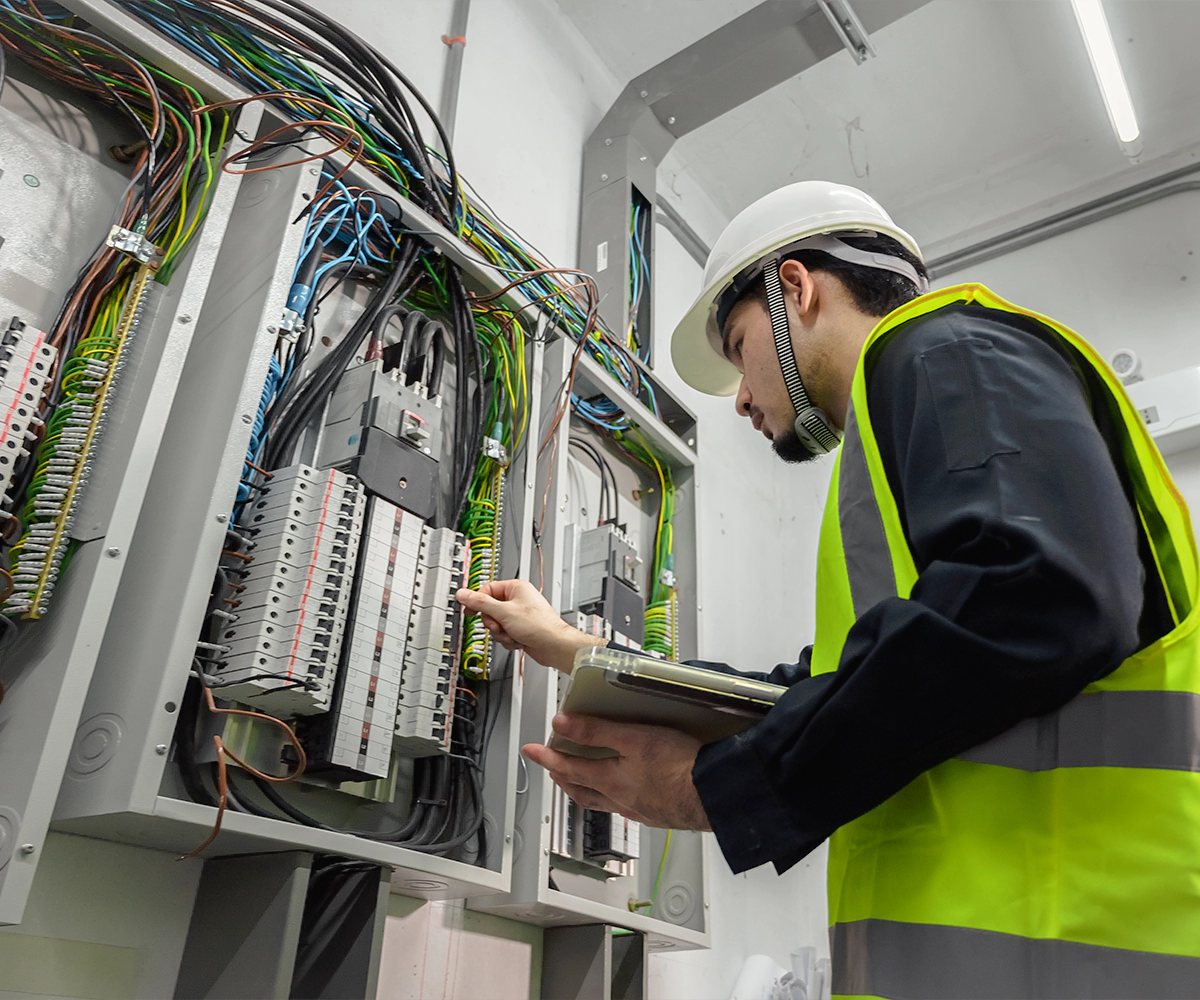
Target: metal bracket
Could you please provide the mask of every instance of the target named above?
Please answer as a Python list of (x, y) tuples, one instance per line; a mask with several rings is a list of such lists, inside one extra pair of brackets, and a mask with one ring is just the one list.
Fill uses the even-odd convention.
[(848, 0), (818, 0), (820, 7), (840, 40), (857, 63), (862, 64), (869, 58), (877, 55), (872, 45), (867, 32)]

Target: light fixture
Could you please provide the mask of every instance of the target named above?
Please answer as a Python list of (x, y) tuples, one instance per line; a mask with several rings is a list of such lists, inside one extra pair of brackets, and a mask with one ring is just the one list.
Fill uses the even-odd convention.
[(1139, 128), (1131, 99), (1101, 0), (1070, 0), (1112, 125), (1126, 155), (1133, 159), (1142, 152)]

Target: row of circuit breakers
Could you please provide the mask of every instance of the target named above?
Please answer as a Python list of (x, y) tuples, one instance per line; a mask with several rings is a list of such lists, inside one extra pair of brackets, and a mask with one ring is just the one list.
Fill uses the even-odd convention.
[[(639, 588), (638, 573), (642, 563), (635, 546), (620, 525), (609, 523), (585, 531), (577, 524), (568, 524), (565, 529), (562, 598), (562, 617), (581, 631), (596, 636), (598, 646), (612, 642), (639, 651), (644, 634), (645, 599)], [(621, 815), (582, 808), (555, 785), (552, 794), (550, 849), (556, 869), (600, 879), (634, 875), (639, 852), (640, 824)], [(566, 675), (559, 675), (559, 700), (565, 693)]]
[(314, 453), (317, 461), (272, 471), (238, 510), (220, 561), (214, 596), (225, 600), (211, 611), (221, 627), (207, 630), (197, 655), (226, 698), (279, 718), (297, 720), (296, 730), (308, 753), (308, 771), (332, 780), (355, 781), (387, 778), (394, 755), (421, 757), (450, 751), (461, 614), (455, 595), (464, 582), (470, 556), (465, 537), (451, 528), (429, 526), (436, 507), (441, 421), (440, 398), (429, 399), (418, 385), (407, 386), (383, 359), (347, 370), (330, 403)]

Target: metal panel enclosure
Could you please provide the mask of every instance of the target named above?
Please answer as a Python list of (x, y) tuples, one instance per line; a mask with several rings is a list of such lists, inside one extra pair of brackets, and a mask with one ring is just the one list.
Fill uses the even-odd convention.
[[(17, 641), (4, 651), (0, 675), (6, 691), (0, 715), (0, 924), (20, 921), (111, 607), (126, 566), (127, 554), (193, 329), (175, 318), (184, 309), (199, 309), (240, 179), (223, 175), (216, 183), (213, 204), (200, 236), (169, 286), (152, 285), (147, 308), (125, 358), (125, 375), (110, 405), (95, 469), (76, 515), (73, 535), (80, 544), (55, 596), (52, 614), (22, 631)], [(104, 114), (66, 99), (30, 74), (28, 86), (10, 78), (0, 113), (0, 201), (5, 213), (0, 219), (0, 304), (46, 327), (52, 323), (66, 285), (100, 240), (127, 181), (101, 155), (114, 131)], [(88, 749), (100, 753), (118, 730), (102, 725)], [(63, 203), (76, 214), (64, 225)], [(39, 191), (50, 197), (38, 203)]]

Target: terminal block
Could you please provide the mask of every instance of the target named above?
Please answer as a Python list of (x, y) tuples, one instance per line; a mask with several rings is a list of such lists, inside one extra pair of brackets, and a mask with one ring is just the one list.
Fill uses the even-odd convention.
[(17, 468), (30, 453), (29, 445), (36, 437), (34, 430), (40, 424), (39, 409), (43, 398), (51, 384), (50, 376), (58, 351), (46, 342), (46, 334), (26, 324), (14, 316), (0, 341), (0, 411), (3, 415), (3, 424), (0, 428), (0, 493), (4, 498), (3, 505), (7, 507), (12, 501), (7, 495)]
[(553, 868), (603, 881), (608, 879), (634, 875), (639, 854), (640, 825), (619, 815), (584, 809), (556, 785), (552, 790), (549, 848)]
[(637, 859), (639, 855), (640, 824), (619, 814), (583, 809), (583, 837), (582, 852), (585, 859), (602, 862), (612, 861), (623, 862)]
[(391, 762), (404, 657), (424, 526), (422, 519), (376, 496), (369, 501), (360, 548), (352, 608), (345, 638), (334, 708), (321, 728), (321, 736), (310, 748), (311, 770), (319, 770), (323, 764), (341, 773), (344, 781), (387, 777)]
[(458, 639), (461, 610), (454, 596), (463, 583), (470, 552), (463, 536), (449, 528), (433, 529), (426, 527), (422, 536), (403, 664), (396, 724), (396, 746), (412, 757), (449, 751), (457, 665)]
[(344, 633), (364, 514), (365, 494), (357, 480), (340, 472), (300, 465), (277, 471), (242, 516), (242, 529), (253, 536), (254, 546), (245, 565), (237, 615), (221, 633), (219, 673), (223, 696), (282, 717), (328, 712)]

